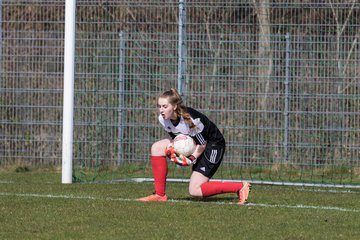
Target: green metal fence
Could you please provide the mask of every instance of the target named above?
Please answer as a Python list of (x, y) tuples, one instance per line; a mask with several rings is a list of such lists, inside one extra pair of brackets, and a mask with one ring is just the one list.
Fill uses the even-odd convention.
[[(215, 178), (249, 179), (255, 181), (359, 185), (360, 181), (360, 100), (359, 62), (360, 4), (356, 1), (290, 1), (251, 0), (245, 1), (186, 1), (186, 21), (181, 25), (187, 30), (182, 39), (185, 44), (184, 95), (187, 104), (204, 112), (219, 126), (227, 141), (227, 150), (223, 164)], [(94, 1), (77, 0), (77, 16), (75, 94), (74, 163), (76, 177), (90, 179), (111, 179), (141, 177), (152, 177), (148, 162), (151, 143), (165, 135), (157, 122), (156, 98), (160, 92), (179, 85), (179, 1)], [(64, 1), (16, 1), (2, 0), (2, 27), (0, 99), (0, 166), (19, 164), (60, 167), (61, 163), (61, 142), (64, 15)], [(177, 178), (188, 176), (188, 170), (172, 167), (171, 175)]]

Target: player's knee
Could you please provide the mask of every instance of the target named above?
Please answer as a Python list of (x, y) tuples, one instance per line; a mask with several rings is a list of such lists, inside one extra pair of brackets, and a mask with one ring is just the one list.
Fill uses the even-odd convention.
[(200, 187), (197, 187), (189, 186), (189, 194), (193, 197), (202, 197), (202, 193)]
[(163, 142), (156, 142), (152, 144), (151, 148), (151, 152), (152, 156), (160, 156), (165, 155), (164, 151), (166, 146), (163, 146), (165, 145), (161, 143)]

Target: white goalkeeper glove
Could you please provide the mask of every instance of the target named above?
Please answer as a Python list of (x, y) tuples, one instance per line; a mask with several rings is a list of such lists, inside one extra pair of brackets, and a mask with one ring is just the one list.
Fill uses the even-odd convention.
[(172, 156), (170, 155), (175, 154), (174, 146), (170, 143), (165, 149), (164, 152), (165, 150), (165, 156), (169, 157), (170, 159), (171, 157)]
[(192, 155), (188, 157), (187, 157), (183, 155), (182, 154), (178, 156), (175, 152), (170, 155), (170, 160), (176, 164), (183, 167), (189, 166), (195, 163), (196, 162), (196, 158)]

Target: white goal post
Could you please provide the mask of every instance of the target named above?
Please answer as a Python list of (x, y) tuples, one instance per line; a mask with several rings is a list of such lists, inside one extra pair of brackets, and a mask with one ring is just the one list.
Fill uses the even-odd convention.
[(65, 32), (64, 55), (64, 87), (63, 96), (63, 125), (62, 148), (62, 184), (68, 184), (72, 183), (72, 165), (73, 143), (73, 118), (74, 96), (74, 86), (75, 42), (75, 32), (76, 10), (76, 0), (66, 0), (65, 9)]

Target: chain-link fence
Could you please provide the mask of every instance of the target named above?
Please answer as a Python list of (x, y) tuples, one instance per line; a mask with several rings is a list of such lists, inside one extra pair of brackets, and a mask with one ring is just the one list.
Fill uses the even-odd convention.
[[(359, 78), (360, 42), (360, 3), (356, 0), (307, 0), (248, 0), (243, 1), (186, 1), (186, 81), (185, 98), (187, 104), (207, 114), (221, 129), (227, 141), (227, 151), (219, 177), (246, 178), (257, 180), (347, 183), (356, 184), (360, 183), (360, 83)], [(77, 0), (77, 14), (74, 131), (74, 166), (81, 169), (130, 165), (148, 169), (149, 150), (152, 142), (162, 137), (164, 133), (157, 122), (156, 101), (158, 94), (178, 84), (179, 1), (94, 1)], [(61, 160), (64, 12), (64, 1), (50, 1), (38, 0), (18, 1), (2, 0), (1, 38), (0, 127), (0, 166), (19, 164), (60, 166)]]

